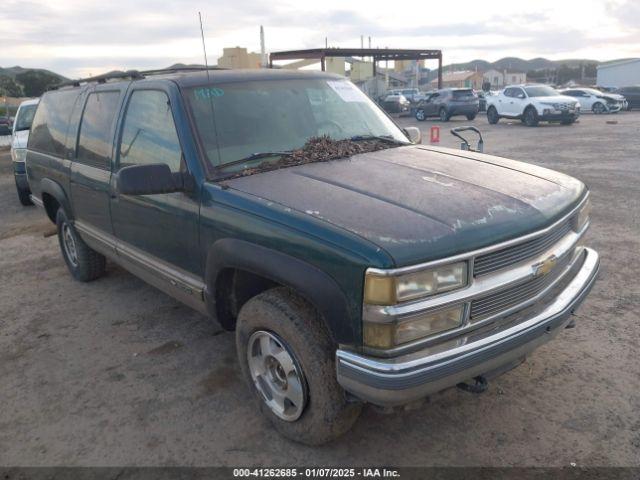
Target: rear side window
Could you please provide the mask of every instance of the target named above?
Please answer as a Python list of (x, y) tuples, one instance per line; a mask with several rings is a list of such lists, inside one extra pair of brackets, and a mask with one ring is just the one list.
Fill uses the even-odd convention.
[(182, 153), (174, 122), (168, 97), (164, 92), (153, 90), (137, 90), (132, 93), (125, 117), (119, 154), (120, 167), (124, 166), (157, 163), (163, 163), (168, 165), (173, 173), (180, 171)]
[(79, 95), (79, 90), (71, 90), (67, 91), (57, 91), (44, 94), (39, 104), (31, 126), (28, 147), (33, 150), (60, 157), (66, 157), (66, 151), (65, 142), (69, 124), (69, 119), (75, 103)]
[(105, 169), (109, 169), (109, 164), (112, 148), (112, 130), (120, 95), (118, 91), (92, 92), (88, 98), (81, 122), (77, 153), (78, 162)]
[(470, 89), (466, 90), (454, 90), (453, 93), (453, 98), (456, 99), (465, 99), (472, 98), (473, 96), (473, 91)]

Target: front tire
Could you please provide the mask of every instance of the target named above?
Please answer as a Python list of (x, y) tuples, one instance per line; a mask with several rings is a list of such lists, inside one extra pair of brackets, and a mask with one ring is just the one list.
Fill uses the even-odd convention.
[(467, 115), (466, 116), (467, 120), (471, 121), (475, 119), (476, 118), (476, 114), (469, 114)]
[(419, 121), (425, 121), (426, 119), (426, 114), (424, 110), (425, 109), (419, 109), (416, 111), (415, 118)]
[(56, 217), (56, 222), (58, 233), (58, 238), (63, 257), (72, 276), (77, 280), (83, 282), (88, 282), (96, 279), (100, 277), (104, 274), (106, 267), (106, 261), (105, 257), (92, 249), (86, 244), (78, 234), (75, 228), (68, 218), (63, 209), (59, 207)]
[(602, 114), (606, 112), (606, 108), (604, 104), (600, 102), (596, 102), (592, 107), (592, 112), (595, 114)]
[(497, 124), (500, 118), (497, 111), (495, 107), (492, 106), (488, 108), (487, 113), (487, 119), (490, 125), (491, 124)]
[(288, 289), (279, 287), (264, 292), (250, 299), (240, 310), (236, 327), (236, 346), (242, 372), (262, 412), (282, 435), (292, 440), (310, 445), (319, 445), (335, 439), (348, 431), (356, 421), (362, 409), (362, 404), (348, 402), (345, 393), (336, 380), (335, 356), (336, 347), (333, 343), (316, 310), (304, 300)]
[(27, 188), (22, 188), (19, 186), (17, 180), (16, 183), (16, 188), (19, 200), (22, 206), (31, 206), (34, 204), (33, 203), (30, 198), (30, 190)]
[(442, 122), (446, 122), (450, 120), (450, 116), (446, 109), (447, 108), (442, 107), (439, 111), (439, 115), (440, 119)]
[(539, 122), (538, 115), (534, 107), (528, 107), (525, 111), (523, 115), (525, 125), (530, 126), (528, 127), (533, 127), (537, 126)]

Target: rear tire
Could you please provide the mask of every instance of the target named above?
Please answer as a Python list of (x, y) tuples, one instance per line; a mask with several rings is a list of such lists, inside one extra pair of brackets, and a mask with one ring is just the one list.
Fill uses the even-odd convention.
[(22, 188), (19, 186), (17, 182), (16, 183), (16, 188), (18, 196), (20, 203), (24, 206), (32, 206), (33, 204), (30, 197), (30, 190), (28, 189)]
[(487, 119), (490, 125), (491, 124), (497, 124), (499, 121), (500, 117), (495, 107), (492, 106), (488, 108), (487, 113)]
[[(348, 431), (359, 417), (362, 407), (361, 403), (350, 403), (336, 379), (335, 354), (336, 349), (317, 311), (303, 299), (289, 289), (278, 287), (264, 292), (250, 299), (240, 310), (236, 327), (236, 345), (241, 370), (261, 411), (281, 434), (292, 440), (310, 445), (319, 445), (335, 439)], [(304, 390), (304, 397), (297, 392), (300, 384)], [(303, 398), (302, 405), (295, 405)]]
[(475, 119), (476, 118), (476, 114), (468, 114), (470, 115), (466, 115), (467, 120), (471, 121)]
[(440, 119), (442, 122), (446, 122), (450, 120), (450, 116), (446, 109), (447, 108), (442, 107), (439, 111), (439, 115)]
[(415, 116), (416, 120), (421, 121), (425, 121), (426, 119), (426, 114), (424, 110), (425, 109), (417, 109), (416, 112)]
[(525, 125), (530, 126), (528, 127), (533, 127), (537, 126), (539, 122), (538, 115), (534, 107), (528, 107), (524, 112), (523, 117)]
[(575, 119), (568, 119), (566, 120), (562, 120), (561, 123), (563, 125), (572, 125), (575, 121)]
[(83, 282), (88, 282), (96, 279), (100, 277), (104, 274), (106, 267), (106, 261), (105, 257), (89, 247), (78, 234), (75, 228), (68, 218), (63, 209), (59, 207), (56, 217), (56, 222), (58, 233), (58, 237), (62, 255), (72, 276), (77, 280)]

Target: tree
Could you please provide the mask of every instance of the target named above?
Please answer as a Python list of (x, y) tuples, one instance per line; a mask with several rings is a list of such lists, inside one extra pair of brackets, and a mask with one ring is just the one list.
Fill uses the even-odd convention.
[(60, 83), (59, 77), (46, 72), (31, 70), (16, 75), (16, 81), (22, 85), (25, 96), (32, 97), (39, 97), (52, 86)]
[(23, 94), (22, 89), (18, 83), (16, 83), (14, 79), (8, 76), (0, 76), (0, 95), (4, 96), (13, 97), (21, 97)]

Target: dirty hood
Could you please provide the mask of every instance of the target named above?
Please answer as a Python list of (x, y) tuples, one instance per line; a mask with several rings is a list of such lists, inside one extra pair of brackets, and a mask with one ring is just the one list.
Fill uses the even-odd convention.
[(543, 168), (497, 157), (428, 146), (409, 146), (361, 154), (345, 159), (303, 165), (237, 178), (226, 182), (229, 187), (299, 211), (340, 227), (378, 245), (389, 253), (398, 267), (431, 260), (468, 251), (525, 234), (547, 226), (575, 206), (584, 194), (585, 186), (574, 178)]

